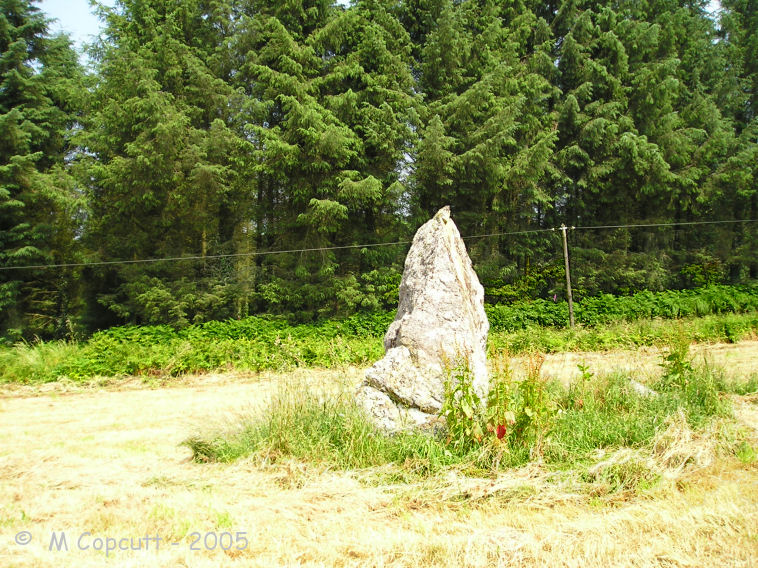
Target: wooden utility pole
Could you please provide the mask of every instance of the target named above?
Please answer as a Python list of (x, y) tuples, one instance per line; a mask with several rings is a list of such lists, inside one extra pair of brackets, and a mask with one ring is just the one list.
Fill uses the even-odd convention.
[(568, 251), (567, 240), (567, 231), (568, 227), (563, 223), (560, 228), (562, 233), (566, 280), (570, 322), (570, 327), (573, 328), (575, 324), (571, 283), (570, 268)]

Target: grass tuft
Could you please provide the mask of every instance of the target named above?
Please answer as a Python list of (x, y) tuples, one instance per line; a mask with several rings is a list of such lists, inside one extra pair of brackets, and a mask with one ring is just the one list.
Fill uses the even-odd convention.
[(212, 461), (229, 462), (244, 456), (254, 455), (261, 463), (272, 463), (291, 458), (344, 469), (368, 468), (395, 463), (418, 475), (426, 475), (456, 461), (456, 457), (437, 439), (420, 433), (404, 433), (388, 436), (376, 428), (353, 401), (350, 393), (344, 389), (339, 392), (319, 392), (305, 382), (283, 384), (274, 395), (266, 409), (256, 415), (244, 417), (233, 430), (205, 436), (193, 436), (183, 443), (192, 450), (195, 461)]

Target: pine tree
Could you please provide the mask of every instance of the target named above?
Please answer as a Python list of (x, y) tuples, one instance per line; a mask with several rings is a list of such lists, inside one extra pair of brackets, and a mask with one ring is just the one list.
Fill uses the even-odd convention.
[[(0, 261), (4, 267), (70, 262), (76, 253), (75, 236), (79, 230), (81, 204), (66, 162), (72, 148), (70, 138), (76, 124), (82, 86), (82, 71), (69, 41), (65, 36), (50, 37), (47, 28), (48, 22), (29, 0), (2, 0), (0, 14)], [(72, 270), (11, 270), (0, 272), (0, 334), (13, 338), (46, 337), (69, 334), (73, 329), (72, 310), (76, 292)]]
[[(714, 167), (724, 159), (731, 128), (718, 109), (724, 83), (730, 83), (721, 47), (715, 41), (715, 27), (700, 3), (652, 2), (621, 2), (611, 7), (575, 1), (563, 3), (552, 24), (563, 36), (558, 43), (558, 85), (563, 93), (559, 121), (559, 140), (555, 163), (562, 176), (555, 180), (552, 191), (558, 204), (556, 221), (567, 219), (570, 224), (606, 225), (695, 220), (709, 211), (703, 189)], [(677, 273), (690, 259), (675, 251), (700, 249), (702, 242), (671, 230), (654, 233), (619, 231), (588, 235), (579, 244), (578, 264), (584, 254), (589, 262), (576, 270), (586, 276), (577, 289), (590, 293), (605, 290), (629, 290), (680, 285)], [(598, 267), (598, 258), (603, 258), (603, 268)]]
[[(258, 249), (330, 247), (374, 242), (377, 238), (396, 238), (392, 233), (402, 187), (398, 180), (414, 112), (407, 36), (391, 12), (380, 2), (359, 3), (347, 10), (318, 10), (322, 18), (305, 29), (311, 33), (306, 36), (292, 14), (262, 4), (242, 20), (234, 47), (245, 62), (234, 81), (246, 93), (245, 126), (256, 148), (255, 171), (257, 190), (256, 210), (257, 244)], [(378, 307), (373, 280), (393, 277), (381, 268), (387, 264), (382, 252), (343, 250), (338, 252), (259, 258), (257, 284), (258, 310), (297, 312), (303, 318), (360, 308)]]
[(724, 11), (723, 15), (722, 28), (728, 42), (733, 47), (731, 63), (740, 69), (739, 80), (744, 102), (738, 112), (739, 123), (738, 128), (742, 129), (753, 123), (758, 117), (758, 7), (754, 0), (724, 0), (721, 4)]
[[(429, 217), (440, 206), (450, 204), (463, 235), (520, 230), (539, 226), (543, 208), (550, 205), (550, 197), (543, 189), (545, 179), (551, 175), (549, 159), (555, 142), (553, 102), (554, 91), (550, 84), (553, 67), (551, 55), (551, 33), (546, 22), (524, 6), (488, 2), (462, 3), (445, 2), (426, 35), (419, 84), (428, 102), (422, 114), (425, 123), (414, 156), (414, 194), (419, 218)], [(524, 261), (531, 253), (531, 244), (511, 239), (487, 239), (472, 243), (471, 252), (485, 286), (500, 286), (504, 273), (512, 273), (516, 264), (524, 268)]]
[[(230, 66), (218, 58), (231, 9), (228, 3), (183, 2), (122, 0), (114, 10), (106, 10), (105, 43), (97, 48), (98, 81), (84, 143), (93, 160), (87, 172), (92, 213), (86, 236), (100, 258), (124, 260), (207, 255), (235, 252), (235, 233), (245, 217), (247, 157), (252, 147), (235, 130), (237, 95), (221, 75)], [(233, 267), (219, 268), (217, 263), (185, 263), (122, 266), (94, 274), (96, 300), (108, 307), (122, 321), (185, 324), (194, 321), (235, 315), (236, 293)]]
[[(723, 58), (734, 75), (722, 81), (722, 88), (718, 93), (721, 98), (719, 107), (735, 124), (734, 132), (728, 132), (721, 138), (726, 157), (712, 162), (719, 164), (706, 184), (708, 201), (715, 216), (726, 219), (758, 219), (758, 109), (758, 6), (750, 0), (726, 0), (721, 3), (722, 9), (720, 26), (721, 40), (717, 45), (724, 50)], [(758, 227), (754, 224), (737, 224), (717, 232), (708, 230), (708, 235), (721, 251), (720, 257), (725, 259), (727, 277), (735, 283), (747, 277), (753, 279), (758, 278), (758, 252), (755, 245), (758, 240)]]

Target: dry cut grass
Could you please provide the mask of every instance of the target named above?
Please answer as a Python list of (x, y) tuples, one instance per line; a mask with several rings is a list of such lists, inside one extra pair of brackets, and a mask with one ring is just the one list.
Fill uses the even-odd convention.
[[(286, 375), (262, 380), (251, 378), (232, 383), (194, 381), (190, 386), (120, 391), (98, 391), (0, 398), (0, 427), (5, 439), (0, 451), (0, 566), (28, 567), (147, 566), (313, 566), (564, 566), (568, 567), (645, 566), (755, 566), (758, 555), (758, 463), (747, 454), (740, 460), (719, 444), (739, 430), (747, 446), (758, 447), (758, 401), (748, 396), (734, 399), (739, 425), (716, 419), (707, 432), (694, 432), (675, 415), (655, 440), (653, 453), (621, 450), (603, 455), (584, 471), (555, 471), (537, 463), (484, 478), (472, 478), (450, 469), (430, 478), (407, 476), (407, 468), (392, 466), (347, 472), (285, 459), (269, 467), (251, 459), (228, 464), (194, 464), (182, 442), (197, 425), (234, 417), (267, 398), (276, 382), (290, 380)], [(75, 540), (85, 531), (102, 538), (139, 538), (151, 534), (179, 544), (149, 550), (105, 552), (75, 549)], [(242, 550), (189, 550), (193, 532), (218, 534), (244, 532), (249, 544)], [(48, 550), (52, 531), (67, 531), (70, 551)], [(33, 534), (31, 545), (15, 545), (14, 535), (25, 530)]]

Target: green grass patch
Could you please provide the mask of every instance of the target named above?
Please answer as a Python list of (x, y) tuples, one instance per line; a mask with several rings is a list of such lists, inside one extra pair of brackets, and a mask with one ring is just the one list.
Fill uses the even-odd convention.
[(742, 441), (737, 448), (736, 453), (737, 458), (743, 463), (747, 465), (755, 463), (758, 459), (758, 452), (751, 445), (744, 441)]
[(200, 462), (213, 461), (228, 462), (254, 453), (264, 463), (275, 463), (284, 458), (294, 458), (305, 461), (345, 469), (364, 468), (394, 463), (401, 463), (417, 472), (427, 473), (457, 462), (456, 457), (434, 438), (418, 433), (407, 433), (391, 436), (381, 433), (368, 421), (347, 392), (326, 394), (318, 392), (304, 383), (282, 385), (274, 395), (267, 408), (258, 415), (243, 419), (240, 425), (232, 430), (207, 436), (194, 436), (184, 443), (192, 449), (195, 460)]
[[(410, 432), (388, 435), (376, 429), (353, 402), (352, 392), (318, 392), (302, 384), (284, 384), (265, 409), (226, 430), (196, 435), (185, 442), (198, 462), (233, 460), (249, 456), (263, 464), (292, 459), (348, 470), (390, 465), (412, 477), (433, 475), (445, 469), (480, 475), (538, 460), (556, 470), (573, 468), (582, 471), (585, 480), (618, 491), (651, 486), (659, 476), (652, 455), (679, 442), (670, 439), (706, 430), (717, 419), (729, 419), (732, 410), (725, 393), (738, 385), (724, 382), (717, 369), (692, 367), (683, 352), (672, 348), (665, 362), (664, 376), (650, 387), (656, 392), (641, 392), (629, 376), (618, 374), (597, 379), (585, 367), (582, 380), (567, 388), (539, 378), (539, 357), (525, 380), (513, 382), (506, 367), (494, 377), (487, 406), (471, 398), (470, 377), (463, 369), (452, 370), (452, 375), (459, 383), (448, 388), (448, 395), (460, 403), (447, 403), (441, 413), (448, 427), (435, 434)], [(735, 445), (734, 454), (744, 461), (752, 459), (749, 449)]]

